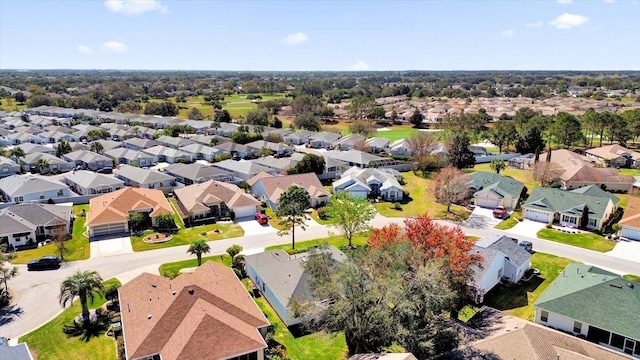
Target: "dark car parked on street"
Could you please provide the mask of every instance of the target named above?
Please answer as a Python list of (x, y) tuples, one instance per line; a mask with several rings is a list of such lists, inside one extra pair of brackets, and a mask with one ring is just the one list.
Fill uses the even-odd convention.
[(60, 267), (60, 260), (57, 256), (53, 255), (47, 255), (35, 260), (32, 260), (27, 263), (28, 270), (37, 270), (56, 269)]

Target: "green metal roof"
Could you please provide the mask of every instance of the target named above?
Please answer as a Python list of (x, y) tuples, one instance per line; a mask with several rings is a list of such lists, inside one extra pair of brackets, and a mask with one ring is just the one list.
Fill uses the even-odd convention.
[(491, 172), (478, 171), (470, 174), (470, 186), (480, 191), (495, 191), (499, 193), (504, 192), (509, 194), (515, 198), (519, 198), (524, 188), (524, 184), (514, 179)]
[(586, 205), (589, 209), (590, 217), (599, 219), (603, 217), (610, 197), (606, 195), (596, 196), (569, 191), (564, 191), (560, 189), (556, 189), (537, 187), (533, 191), (522, 208), (540, 209), (540, 210), (564, 213), (576, 215), (580, 215)]
[(593, 266), (581, 264), (569, 264), (545, 291), (534, 303), (535, 307), (565, 316), (633, 339), (640, 340), (640, 284), (632, 283), (615, 274)]

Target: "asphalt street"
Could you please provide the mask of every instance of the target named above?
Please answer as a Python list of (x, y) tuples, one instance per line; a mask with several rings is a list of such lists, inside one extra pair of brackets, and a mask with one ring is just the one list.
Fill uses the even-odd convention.
[[(187, 251), (188, 246), (179, 246), (157, 250), (122, 254), (96, 258), (64, 264), (60, 269), (52, 271), (27, 271), (25, 265), (20, 265), (19, 275), (9, 282), (9, 286), (16, 294), (14, 304), (0, 314), (0, 337), (16, 338), (44, 324), (63, 310), (58, 301), (59, 286), (63, 279), (78, 270), (96, 270), (104, 280), (115, 277), (124, 283), (144, 271), (157, 273), (158, 266), (164, 263), (189, 258)], [(601, 267), (620, 274), (640, 274), (640, 263), (614, 257), (610, 255), (527, 236), (517, 236), (521, 240), (530, 240), (534, 245), (534, 250), (569, 258)], [(263, 249), (269, 246), (291, 242), (290, 235), (281, 237), (276, 234), (257, 234), (236, 238), (209, 242), (212, 254), (222, 254), (231, 244), (240, 244), (248, 252)], [(296, 231), (296, 241), (300, 241), (328, 237), (330, 228), (322, 226), (311, 226), (305, 231)], [(482, 236), (501, 234), (509, 234), (499, 230), (479, 226), (474, 228), (462, 227), (464, 233)], [(392, 222), (402, 223), (404, 219), (394, 218), (386, 218), (378, 216), (370, 222), (372, 227), (381, 227)], [(439, 223), (451, 226), (457, 226), (460, 224), (438, 220)]]

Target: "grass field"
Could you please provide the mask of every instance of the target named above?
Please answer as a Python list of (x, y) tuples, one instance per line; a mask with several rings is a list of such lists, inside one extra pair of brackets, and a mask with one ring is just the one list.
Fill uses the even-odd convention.
[[(235, 94), (230, 96), (226, 96), (222, 102), (223, 104), (223, 109), (227, 110), (233, 118), (245, 117), (247, 112), (252, 109), (256, 108), (260, 101), (266, 101), (284, 98), (286, 94), (266, 95), (261, 93), (262, 99), (257, 101), (253, 101), (246, 98), (246, 95), (241, 95)], [(205, 116), (212, 116), (214, 111), (213, 106), (205, 104), (204, 96), (200, 95), (201, 96), (192, 96), (186, 97), (186, 103), (176, 103), (180, 108), (177, 118), (188, 119), (188, 114), (193, 108), (197, 108)], [(175, 97), (171, 97), (166, 99), (175, 103)]]
[[(90, 205), (77, 205), (73, 207), (74, 214), (76, 218), (73, 225), (72, 239), (66, 242), (66, 247), (67, 251), (64, 256), (65, 261), (72, 261), (88, 259), (90, 256), (90, 250), (89, 239), (81, 235), (85, 230), (86, 217), (81, 216), (82, 209), (88, 210)], [(31, 260), (39, 258), (46, 255), (59, 255), (57, 244), (51, 244), (28, 250), (24, 250), (16, 252), (16, 257), (11, 262), (15, 264), (24, 264)]]
[(393, 141), (404, 138), (410, 138), (420, 130), (414, 128), (410, 126), (403, 125), (399, 126), (400, 125), (395, 125), (387, 128), (391, 130), (385, 131), (377, 131), (374, 136), (388, 139), (393, 142)]
[(512, 228), (520, 221), (517, 220), (522, 218), (522, 214), (521, 211), (513, 211), (509, 218), (506, 219), (497, 224), (494, 228), (502, 230), (504, 230)]
[[(333, 235), (333, 236), (325, 238), (311, 240), (299, 242), (296, 242), (296, 249), (302, 250), (306, 249), (310, 247), (321, 245), (325, 243), (340, 248), (348, 244), (348, 240), (341, 235)], [(367, 240), (369, 236), (369, 232), (363, 232), (355, 235), (352, 240), (352, 244), (358, 246), (363, 246), (367, 244)], [(273, 250), (278, 249), (286, 250), (291, 249), (291, 245), (290, 243), (284, 244), (272, 246), (265, 248), (265, 251)]]
[(385, 202), (375, 204), (377, 211), (381, 214), (388, 217), (412, 217), (426, 213), (431, 217), (435, 219), (444, 219), (458, 221), (466, 220), (469, 216), (470, 212), (464, 208), (456, 205), (451, 205), (451, 213), (446, 212), (446, 204), (435, 203), (432, 188), (432, 180), (429, 178), (425, 178), (410, 172), (404, 172), (402, 175), (406, 183), (402, 188), (409, 193), (410, 200), (407, 202), (401, 202), (402, 210), (394, 210), (393, 203)]
[(15, 99), (11, 98), (3, 98), (1, 99), (0, 100), (0, 107), (2, 107), (6, 112), (19, 111), (23, 110), (26, 108), (26, 104), (21, 104), (15, 101)]
[(619, 175), (624, 176), (632, 176), (639, 175), (640, 173), (640, 169), (634, 169), (620, 168), (622, 169), (618, 169), (618, 171)]
[[(244, 232), (240, 226), (236, 223), (218, 223), (214, 224), (203, 225), (187, 228), (181, 228), (177, 233), (173, 234), (173, 238), (167, 242), (155, 244), (149, 243), (145, 243), (142, 238), (154, 232), (150, 229), (139, 236), (131, 236), (132, 246), (134, 251), (143, 251), (189, 244), (194, 240), (199, 239), (203, 239), (210, 241), (239, 237), (243, 236)], [(210, 233), (218, 229), (220, 233)], [(208, 233), (203, 236), (202, 233)]]
[[(37, 360), (50, 360), (62, 359), (77, 360), (92, 359), (117, 360), (116, 349), (116, 343), (114, 339), (106, 336), (102, 333), (84, 340), (80, 337), (69, 337), (63, 333), (63, 326), (72, 324), (74, 318), (80, 314), (81, 310), (79, 302), (75, 301), (72, 305), (55, 318), (36, 330), (26, 335), (19, 338), (19, 342), (27, 342), (31, 350), (37, 353)], [(101, 296), (96, 296), (93, 302), (89, 302), (90, 309), (96, 309), (102, 306), (106, 303), (106, 299)], [(120, 284), (117, 279), (111, 279), (104, 282), (105, 288)], [(43, 304), (43, 306), (59, 306), (56, 304)]]
[(540, 238), (545, 239), (565, 244), (588, 249), (601, 252), (611, 251), (615, 247), (615, 242), (607, 240), (602, 236), (591, 233), (586, 233), (574, 234), (564, 233), (554, 229), (542, 229), (536, 234)]
[(504, 286), (499, 284), (485, 296), (484, 304), (504, 311), (510, 314), (530, 321), (534, 321), (535, 310), (532, 305), (538, 297), (542, 294), (558, 275), (572, 260), (543, 253), (535, 253), (531, 258), (532, 267), (537, 268), (540, 272), (540, 276), (532, 278), (529, 282), (524, 282), (520, 285)]

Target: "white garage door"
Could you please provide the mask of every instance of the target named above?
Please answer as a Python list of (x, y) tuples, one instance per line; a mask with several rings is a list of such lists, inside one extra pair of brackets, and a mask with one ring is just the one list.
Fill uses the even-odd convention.
[(548, 223), (550, 218), (549, 214), (545, 212), (534, 210), (528, 209), (524, 209), (524, 213), (523, 217), (530, 220), (538, 221)]
[(632, 228), (624, 226), (621, 231), (621, 236), (632, 240), (640, 241), (640, 229), (634, 228)]
[(495, 209), (499, 204), (500, 206), (500, 200), (496, 199), (484, 198), (476, 198), (475, 203), (476, 206), (479, 206), (484, 208)]
[(249, 217), (253, 217), (256, 213), (256, 206), (250, 205), (252, 206), (245, 206), (233, 208), (236, 218)]
[(119, 224), (111, 224), (96, 226), (93, 227), (93, 236), (100, 236), (116, 234), (121, 234), (126, 232), (126, 228), (125, 224), (121, 223)]

